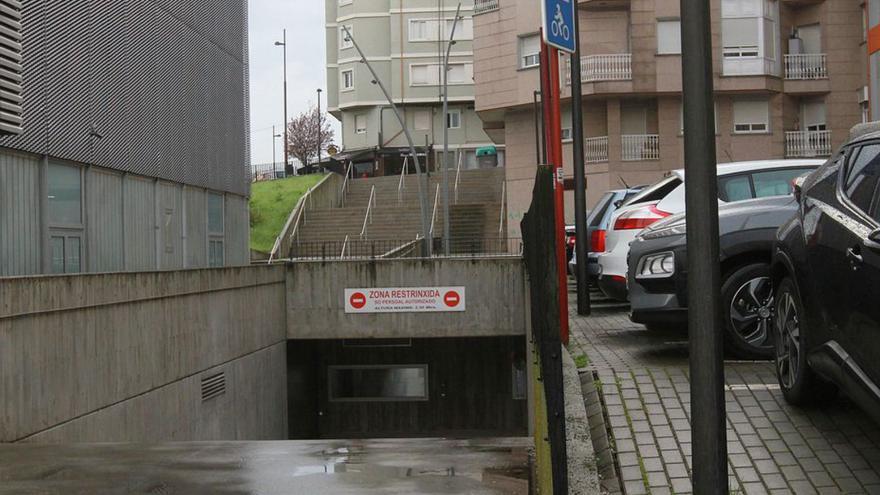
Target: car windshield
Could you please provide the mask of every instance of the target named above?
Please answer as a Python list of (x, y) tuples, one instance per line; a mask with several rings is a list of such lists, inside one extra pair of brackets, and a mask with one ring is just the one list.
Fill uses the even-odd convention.
[(623, 206), (633, 205), (642, 203), (659, 201), (663, 199), (679, 185), (683, 182), (677, 175), (672, 175), (651, 186), (648, 187), (625, 202)]

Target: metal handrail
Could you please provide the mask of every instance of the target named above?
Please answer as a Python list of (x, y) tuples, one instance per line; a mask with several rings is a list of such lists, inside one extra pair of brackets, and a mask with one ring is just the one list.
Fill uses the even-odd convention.
[(350, 237), (349, 235), (346, 235), (340, 256), (340, 258), (344, 258), (345, 256), (346, 249), (348, 246), (349, 241)]
[(339, 202), (341, 208), (345, 206), (345, 199), (346, 195), (349, 190), (350, 186), (350, 179), (353, 165), (353, 161), (349, 161), (349, 163), (346, 169), (344, 182), (343, 182), (340, 193), (340, 198)]
[(363, 225), (362, 230), (360, 234), (360, 239), (364, 240), (366, 236), (367, 230), (368, 220), (372, 225), (373, 215), (372, 211), (376, 201), (375, 194), (375, 185), (372, 185), (370, 195)]
[(503, 234), (505, 214), (506, 204), (506, 182), (502, 183), (501, 208), (499, 224), (499, 236)]
[(458, 193), (460, 180), (462, 161), (463, 161), (463, 153), (459, 150), (459, 157), (456, 169), (456, 173), (454, 187), (454, 201), (456, 204), (458, 203), (459, 195)]
[(287, 236), (287, 240), (292, 240), (297, 235), (299, 226), (302, 222), (305, 215), (306, 203), (312, 208), (313, 202), (312, 196), (314, 191), (323, 185), (331, 176), (327, 175), (314, 186), (310, 188), (300, 197), (276, 239), (269, 257), (268, 263), (272, 263), (277, 258), (282, 247), (285, 233), (290, 232)]
[(408, 166), (408, 161), (409, 157), (405, 156), (399, 181), (398, 185), (398, 189), (397, 193), (398, 203), (401, 203), (402, 201), (403, 190), (405, 190), (405, 177)]
[(438, 208), (440, 188), (440, 184), (437, 184), (435, 191), (435, 195), (432, 214), (431, 221), (430, 234), (433, 239), (433, 237), (435, 220)]

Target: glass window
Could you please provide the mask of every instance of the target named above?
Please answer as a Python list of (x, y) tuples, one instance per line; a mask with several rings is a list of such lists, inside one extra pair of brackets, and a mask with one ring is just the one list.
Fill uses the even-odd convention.
[(747, 175), (735, 175), (737, 176), (723, 177), (719, 179), (719, 197), (722, 201), (729, 202), (741, 201), (753, 198), (750, 180)]
[(427, 383), (428, 371), (428, 365), (378, 365), (374, 366), (329, 366), (329, 400), (334, 401), (419, 401), (428, 400), (428, 387)]
[(732, 58), (755, 57), (759, 56), (759, 18), (727, 18), (722, 20), (722, 33), (723, 55), (726, 58)]
[[(340, 49), (342, 50), (352, 48), (354, 45), (352, 40), (343, 27), (339, 27), (340, 37)], [(354, 26), (348, 25), (344, 27), (347, 28), (349, 33), (353, 36), (354, 32), (353, 27)]]
[(51, 273), (55, 274), (72, 273), (79, 273), (82, 271), (81, 260), (81, 238), (77, 236), (53, 235), (50, 238), (51, 264)]
[(673, 20), (657, 20), (657, 54), (681, 54), (681, 29), (680, 20), (675, 19)]
[(522, 37), (519, 39), (520, 49), (520, 68), (527, 68), (538, 67), (540, 64), (540, 38), (537, 34), (532, 36)]
[(789, 195), (793, 192), (792, 187), (793, 180), (803, 175), (810, 173), (813, 169), (806, 168), (790, 169), (761, 172), (752, 174), (752, 178), (754, 187), (755, 197), (760, 198), (764, 197)]
[(414, 126), (416, 130), (430, 130), (431, 126), (432, 114), (431, 110), (416, 110), (414, 117)]
[(345, 90), (354, 89), (354, 73), (351, 69), (349, 70), (345, 70), (341, 72), (342, 84), (342, 89)]
[(51, 272), (57, 274), (64, 273), (65, 271), (64, 237), (51, 237), (50, 243), (51, 247), (52, 259)]
[(224, 240), (219, 239), (213, 239), (209, 241), (208, 265), (211, 267), (221, 267), (225, 266)]
[(613, 204), (614, 193), (609, 192), (602, 196), (602, 197), (592, 211), (588, 218), (588, 227), (599, 227), (601, 224), (609, 207)]
[(880, 175), (880, 144), (871, 144), (861, 147), (850, 161), (851, 164), (843, 187), (844, 192), (856, 207), (866, 213), (871, 212), (871, 203), (877, 192)]
[(355, 130), (356, 134), (365, 134), (367, 131), (367, 118), (365, 114), (355, 115)]
[(208, 193), (208, 227), (209, 233), (216, 234), (224, 234), (224, 199), (223, 195), (214, 193)]
[(81, 171), (79, 167), (55, 164), (50, 163), (47, 178), (48, 193), (49, 223), (57, 225), (82, 225), (82, 183)]
[(769, 100), (734, 100), (733, 105), (734, 133), (763, 133), (769, 131)]
[(449, 129), (457, 129), (461, 127), (461, 110), (449, 110), (447, 117), (447, 125)]

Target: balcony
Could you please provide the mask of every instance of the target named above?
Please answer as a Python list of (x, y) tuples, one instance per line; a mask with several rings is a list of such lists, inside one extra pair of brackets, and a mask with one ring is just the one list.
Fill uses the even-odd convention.
[(636, 161), (659, 160), (660, 156), (659, 135), (653, 134), (648, 134), (644, 135), (625, 135), (621, 136), (621, 145), (622, 143), (621, 158), (622, 161)]
[(784, 59), (785, 75), (785, 80), (819, 80), (828, 78), (827, 67), (827, 58), (826, 54), (796, 54), (792, 55), (785, 55)]
[(831, 131), (824, 130), (822, 131), (791, 131), (785, 132), (786, 153), (786, 157), (791, 158), (802, 158), (825, 157), (832, 155)]
[(500, 7), (500, 0), (476, 0), (474, 4), (474, 15), (476, 15), (498, 10)]
[[(588, 83), (610, 81), (628, 81), (632, 79), (632, 54), (621, 54), (591, 55), (581, 57), (581, 82)], [(571, 86), (570, 67), (570, 60), (566, 59), (565, 81), (567, 85)]]
[(585, 149), (584, 147), (585, 161), (588, 163), (599, 163), (608, 161), (608, 136), (602, 136), (600, 137), (585, 138)]

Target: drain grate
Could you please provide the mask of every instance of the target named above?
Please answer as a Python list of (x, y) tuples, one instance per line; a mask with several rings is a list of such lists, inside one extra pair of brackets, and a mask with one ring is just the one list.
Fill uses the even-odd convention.
[(201, 378), (201, 397), (203, 402), (210, 400), (225, 394), (226, 390), (225, 373), (221, 372), (216, 374)]

